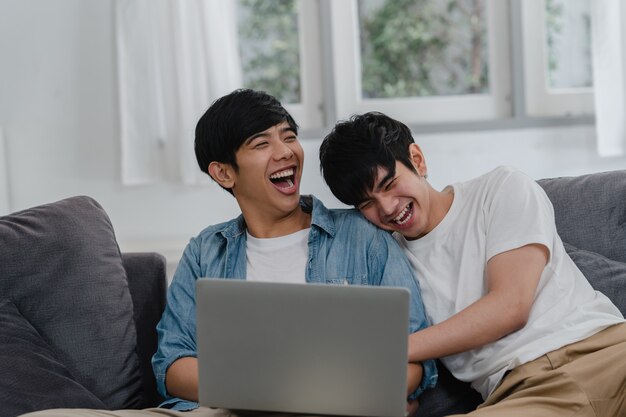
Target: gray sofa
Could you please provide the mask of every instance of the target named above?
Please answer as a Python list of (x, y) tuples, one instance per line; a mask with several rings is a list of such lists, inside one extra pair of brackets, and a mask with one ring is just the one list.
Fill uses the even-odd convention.
[[(75, 197), (0, 217), (0, 417), (9, 417), (33, 410), (58, 407), (119, 408), (143, 408), (159, 403), (149, 359), (156, 348), (155, 326), (165, 305), (165, 263), (161, 256), (154, 254), (120, 254), (110, 220), (98, 203), (87, 197)], [(626, 306), (626, 170), (570, 178), (547, 179), (539, 181), (554, 204), (557, 227), (569, 253), (594, 286), (612, 299), (624, 314)], [(426, 392), (420, 399), (419, 416), (439, 416), (472, 410), (481, 400), (467, 384), (456, 380), (442, 367), (440, 381), (436, 389)]]
[(113, 409), (151, 407), (160, 402), (151, 368), (150, 360), (157, 344), (156, 325), (164, 309), (166, 289), (165, 258), (155, 253), (120, 253), (110, 220), (98, 203), (87, 197), (75, 197), (0, 217), (0, 417), (12, 417), (31, 411), (58, 407)]

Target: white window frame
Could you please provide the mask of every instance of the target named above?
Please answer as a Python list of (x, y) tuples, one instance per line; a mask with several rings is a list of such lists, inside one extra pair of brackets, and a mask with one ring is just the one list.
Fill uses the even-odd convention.
[(324, 124), (322, 86), (321, 49), (319, 36), (320, 26), (318, 1), (312, 1), (298, 0), (297, 5), (298, 17), (300, 83), (300, 95), (301, 101), (297, 103), (282, 103), (302, 129), (321, 128)]
[(547, 68), (547, 34), (545, 20), (545, 0), (521, 0), (525, 91), (527, 116), (546, 117), (572, 117), (594, 115), (593, 88), (587, 87), (554, 89), (549, 87)]
[(487, 23), (489, 78), (489, 93), (432, 97), (365, 99), (361, 97), (360, 55), (358, 41), (358, 20), (356, 0), (331, 1), (331, 27), (333, 42), (332, 54), (336, 117), (339, 121), (353, 114), (376, 110), (385, 113), (406, 123), (417, 124), (472, 121), (501, 119), (511, 116), (511, 79), (509, 48), (510, 29), (509, 25), (508, 2), (500, 0), (485, 0)]

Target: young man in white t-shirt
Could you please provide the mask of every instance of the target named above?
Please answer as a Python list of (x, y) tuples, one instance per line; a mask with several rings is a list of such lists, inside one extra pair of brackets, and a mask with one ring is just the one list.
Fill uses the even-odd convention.
[(433, 325), (410, 336), (409, 356), (412, 361), (439, 358), (458, 379), (470, 382), (486, 401), (471, 415), (490, 416), (564, 416), (626, 416), (626, 325), (621, 313), (606, 296), (594, 290), (567, 254), (557, 233), (552, 205), (538, 184), (522, 173), (511, 168), (501, 167), (473, 180), (452, 185), (438, 192), (427, 181), (427, 167), (424, 156), (405, 125), (380, 113), (368, 113), (337, 124), (320, 146), (320, 159), (324, 178), (337, 198), (358, 208), (369, 221), (393, 233), (409, 258), (420, 284), (427, 314)]

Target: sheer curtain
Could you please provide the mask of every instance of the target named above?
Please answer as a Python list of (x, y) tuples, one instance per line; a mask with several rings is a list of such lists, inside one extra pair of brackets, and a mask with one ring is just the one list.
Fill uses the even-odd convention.
[(158, 181), (181, 181), (192, 185), (202, 175), (198, 168), (193, 149), (194, 132), (196, 122), (213, 100), (242, 85), (242, 80), (237, 43), (236, 6), (234, 1), (187, 0), (116, 0), (116, 26), (119, 84), (120, 129), (122, 154), (121, 177), (124, 184), (143, 184)]
[(592, 41), (594, 94), (598, 153), (603, 156), (617, 156), (626, 154), (626, 3), (621, 0), (592, 0)]

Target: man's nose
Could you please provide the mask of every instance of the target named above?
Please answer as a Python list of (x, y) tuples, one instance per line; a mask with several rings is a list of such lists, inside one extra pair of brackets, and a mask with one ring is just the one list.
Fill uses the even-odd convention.
[(280, 142), (276, 147), (275, 151), (274, 152), (274, 158), (277, 160), (284, 159), (288, 159), (292, 157), (294, 153), (293, 151), (289, 146), (284, 143)]
[(378, 204), (380, 213), (383, 217), (387, 217), (393, 214), (394, 214), (395, 209), (396, 205), (395, 199), (390, 197), (384, 197), (380, 199)]

